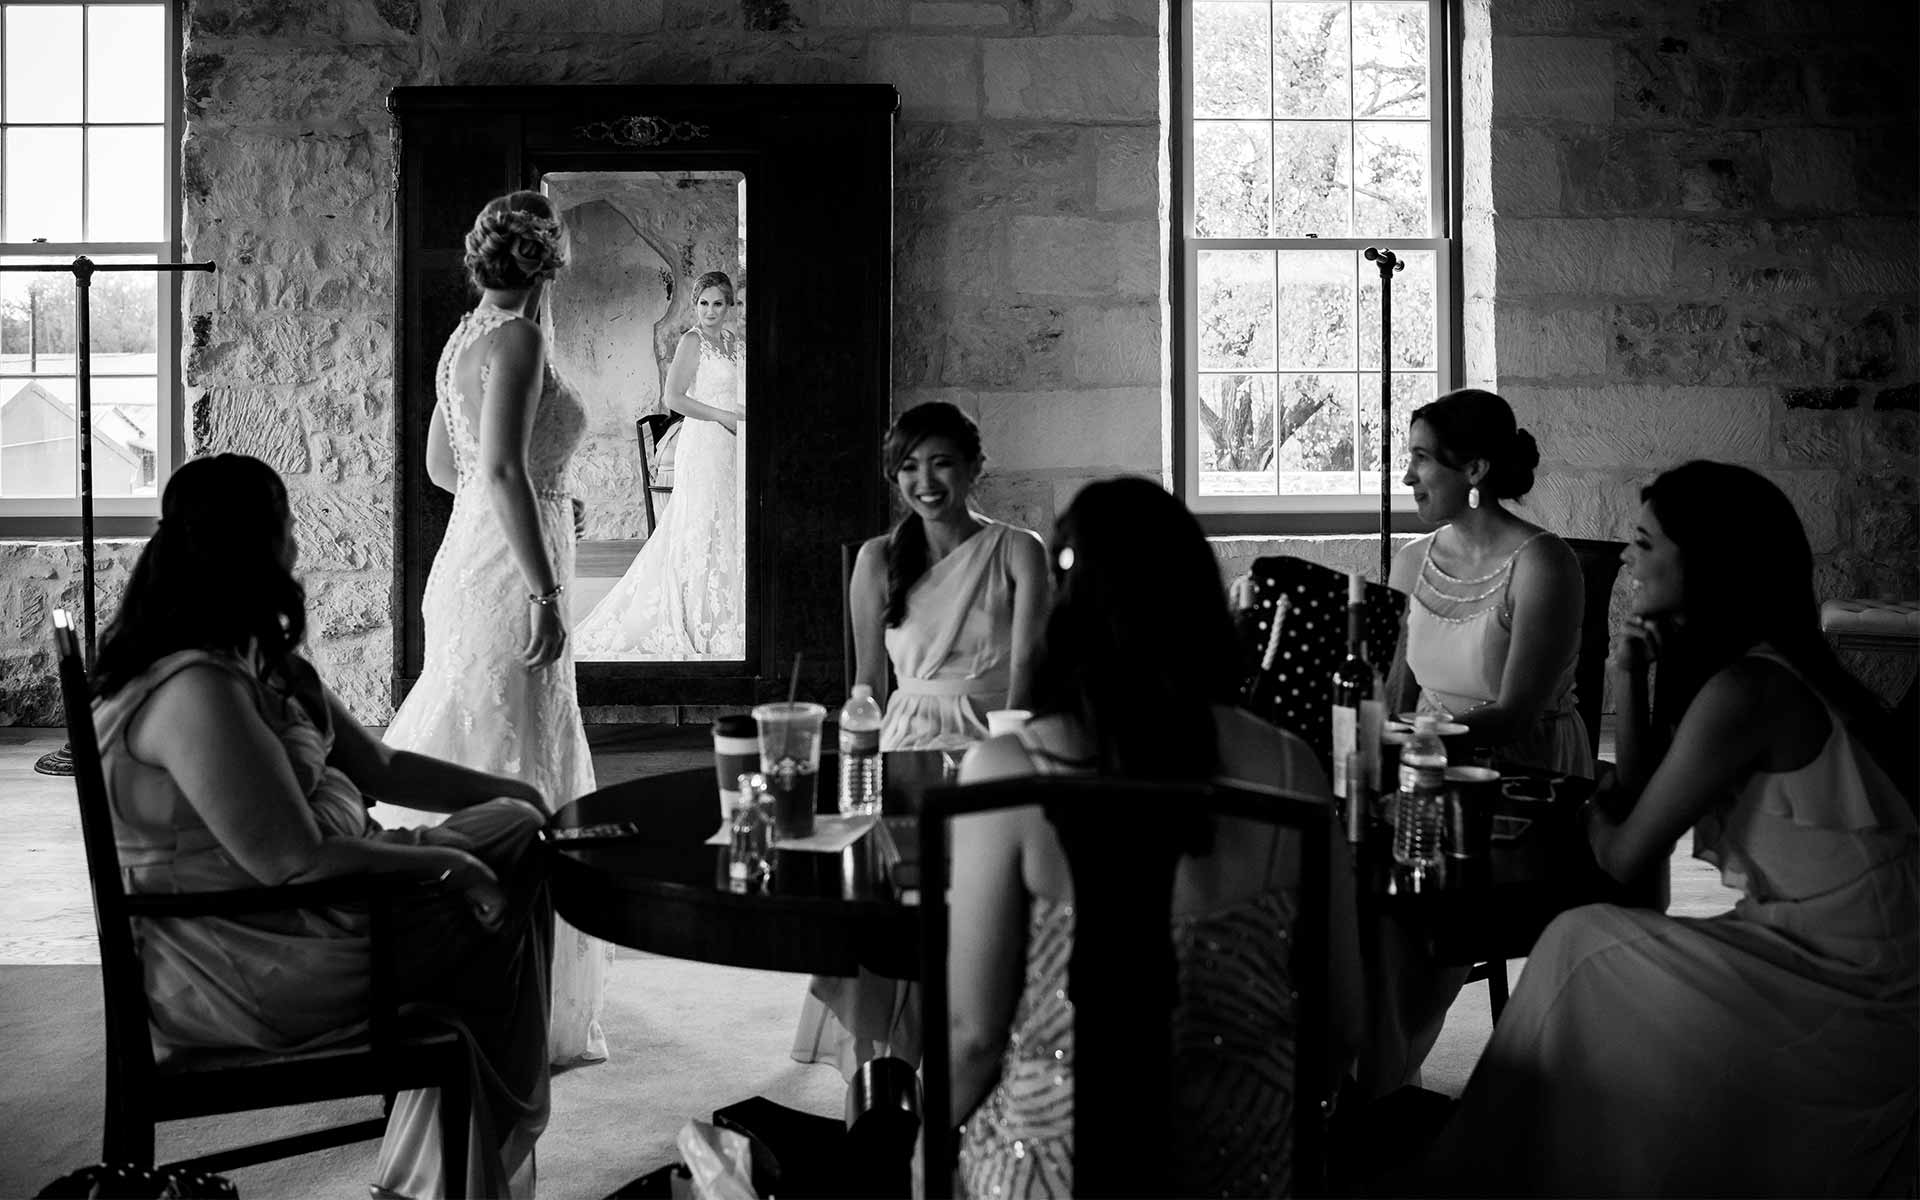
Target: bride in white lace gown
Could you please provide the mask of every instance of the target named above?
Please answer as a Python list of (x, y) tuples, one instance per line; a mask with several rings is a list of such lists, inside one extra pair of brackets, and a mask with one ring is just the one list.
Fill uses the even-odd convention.
[(583, 659), (652, 660), (727, 660), (744, 658), (743, 582), (744, 542), (740, 497), (740, 423), (745, 409), (740, 342), (724, 325), (735, 298), (732, 282), (723, 272), (708, 272), (695, 281), (695, 327), (682, 336), (663, 389), (668, 405), (686, 415), (675, 452), (674, 490), (661, 519), (622, 578), (580, 624), (575, 651)]
[[(466, 240), (466, 266), (484, 297), (449, 337), (436, 373), (437, 400), (427, 450), (429, 476), (454, 494), (453, 512), (430, 572), (423, 600), (425, 650), (422, 674), (386, 732), (389, 745), (532, 783), (555, 809), (594, 789), (594, 775), (576, 696), (574, 658), (567, 645), (562, 595), (574, 576), (574, 523), (568, 468), (587, 425), (583, 405), (546, 358), (546, 340), (535, 322), (544, 282), (565, 264), (561, 230), (544, 195), (520, 191), (486, 205)], [(606, 1058), (600, 1019), (611, 947), (556, 920), (551, 988), (550, 1058), (557, 1066)], [(437, 816), (384, 806), (375, 811), (384, 824), (426, 824)]]

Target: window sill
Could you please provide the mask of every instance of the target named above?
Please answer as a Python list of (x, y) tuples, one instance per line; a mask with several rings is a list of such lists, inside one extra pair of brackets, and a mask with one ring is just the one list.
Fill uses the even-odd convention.
[[(81, 536), (81, 523), (78, 516), (0, 516), (0, 540), (17, 541), (78, 541)], [(107, 516), (96, 515), (94, 522), (94, 536), (97, 541), (108, 539), (149, 538), (155, 530), (158, 518), (150, 515), (128, 516), (119, 515)]]

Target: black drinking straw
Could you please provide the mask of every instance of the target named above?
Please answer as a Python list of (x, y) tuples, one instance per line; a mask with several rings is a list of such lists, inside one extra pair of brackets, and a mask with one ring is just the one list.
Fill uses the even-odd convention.
[(791, 741), (792, 722), (794, 718), (793, 707), (797, 699), (798, 680), (803, 652), (796, 650), (790, 681), (788, 704), (788, 718), (782, 740), (783, 759), (793, 759)]

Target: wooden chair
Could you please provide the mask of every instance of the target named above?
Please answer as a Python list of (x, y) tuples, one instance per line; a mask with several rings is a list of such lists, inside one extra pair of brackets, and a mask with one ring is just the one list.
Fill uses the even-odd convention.
[[(54, 611), (54, 636), (99, 941), (106, 1030), (104, 1160), (154, 1166), (156, 1125), (160, 1122), (362, 1096), (390, 1098), (400, 1089), (442, 1088), (443, 1166), (449, 1180), (465, 1180), (469, 1116), (469, 1060), (463, 1038), (438, 1026), (411, 1029), (395, 1014), (390, 912), (395, 901), (424, 894), (420, 883), (358, 877), (303, 884), (197, 893), (128, 894), (123, 885), (86, 677), (68, 613)], [(179, 1053), (157, 1063), (151, 1041), (149, 1004), (133, 930), (137, 919), (235, 917), (258, 912), (369, 904), (373, 947), (369, 1035), (328, 1049), (296, 1054), (211, 1049)], [(380, 1137), (387, 1121), (377, 1117), (220, 1151), (173, 1164), (186, 1170), (217, 1172)]]
[(1143, 1037), (1143, 1031), (1171, 1029), (1177, 979), (1171, 928), (1172, 886), (1179, 853), (1165, 835), (1163, 815), (1174, 809), (1240, 817), (1300, 830), (1302, 854), (1292, 956), (1296, 1025), (1293, 1193), (1313, 1195), (1324, 1188), (1325, 1127), (1331, 1092), (1324, 1049), (1329, 1038), (1327, 980), (1329, 858), (1328, 806), (1285, 794), (1215, 786), (1150, 784), (1108, 779), (1049, 778), (1013, 780), (931, 791), (923, 801), (919, 822), (923, 944), (922, 987), (926, 1195), (949, 1198), (957, 1145), (949, 1098), (947, 962), (948, 822), (952, 817), (1039, 804), (1060, 836), (1074, 881), (1075, 931), (1068, 985), (1075, 1008), (1074, 1194), (1085, 1196), (1165, 1196), (1180, 1192), (1166, 1156), (1171, 1124), (1171, 1038)]
[(668, 497), (673, 490), (672, 473), (662, 461), (662, 444), (668, 436), (684, 419), (683, 413), (661, 412), (644, 415), (636, 420), (636, 436), (639, 447), (643, 488), (643, 500), (649, 536), (657, 526), (655, 496)]

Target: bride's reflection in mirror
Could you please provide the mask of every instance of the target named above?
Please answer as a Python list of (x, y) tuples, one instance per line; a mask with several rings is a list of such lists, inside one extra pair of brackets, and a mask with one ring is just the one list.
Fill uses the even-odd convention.
[(575, 460), (575, 484), (587, 507), (572, 606), (574, 648), (578, 661), (740, 661), (745, 654), (743, 445), (745, 436), (744, 271), (744, 180), (738, 172), (570, 172), (549, 174), (542, 183), (569, 227), (579, 262), (594, 264), (554, 290), (550, 304), (556, 365), (576, 384), (591, 413), (588, 436)]

